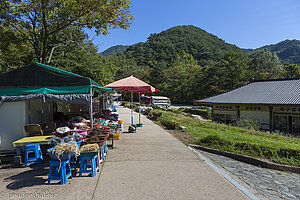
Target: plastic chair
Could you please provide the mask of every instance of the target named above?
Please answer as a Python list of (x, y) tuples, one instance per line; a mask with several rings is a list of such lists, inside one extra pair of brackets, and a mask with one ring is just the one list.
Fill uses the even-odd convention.
[[(92, 177), (98, 176), (97, 175), (97, 171), (99, 171), (99, 165), (97, 155), (93, 156), (80, 156), (80, 166), (79, 175), (81, 178), (83, 172), (84, 173), (90, 173)], [(91, 169), (88, 169), (89, 168)]]
[(72, 178), (72, 176), (70, 164), (69, 160), (55, 161), (57, 160), (51, 160), (50, 163), (49, 167), (48, 184), (50, 184), (51, 180), (60, 180), (61, 184), (66, 184), (68, 178)]
[(41, 148), (39, 143), (32, 143), (34, 144), (29, 144), (25, 146), (25, 167), (26, 167), (31, 164), (36, 163), (38, 165), (42, 162), (43, 158)]
[(32, 136), (43, 135), (43, 132), (40, 125), (38, 124), (28, 124), (26, 125), (25, 126), (25, 131), (28, 132), (29, 132), (29, 136)]

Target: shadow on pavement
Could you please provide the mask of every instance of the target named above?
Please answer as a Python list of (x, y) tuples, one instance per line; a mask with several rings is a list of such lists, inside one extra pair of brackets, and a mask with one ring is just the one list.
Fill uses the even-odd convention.
[[(34, 166), (26, 168), (27, 170), (18, 174), (14, 175), (11, 176), (4, 179), (5, 182), (10, 182), (6, 187), (7, 189), (14, 190), (23, 188), (27, 187), (31, 187), (37, 185), (42, 185), (46, 184), (47, 180), (47, 179), (40, 177), (43, 176), (47, 176), (48, 174), (48, 164), (44, 163), (40, 166)], [(10, 181), (12, 180), (13, 182)]]

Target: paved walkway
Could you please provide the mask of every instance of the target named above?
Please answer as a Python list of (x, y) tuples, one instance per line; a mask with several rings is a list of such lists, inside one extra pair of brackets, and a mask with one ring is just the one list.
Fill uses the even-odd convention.
[[(247, 197), (213, 170), (206, 164), (194, 153), (178, 140), (142, 115), (144, 127), (138, 128), (137, 133), (121, 133), (121, 140), (115, 142), (115, 148), (109, 151), (109, 155), (104, 163), (94, 194), (93, 199), (104, 199), (108, 200), (113, 199), (123, 200), (134, 199), (153, 199), (157, 200), (162, 199), (198, 199), (223, 199), (221, 200), (230, 199), (247, 199)], [(124, 129), (128, 128), (130, 117), (130, 110), (126, 108), (119, 108), (120, 117), (123, 119), (125, 124)], [(134, 119), (138, 119), (136, 112)]]
[(272, 199), (276, 200), (283, 199), (293, 200), (300, 199), (300, 174), (284, 172), (263, 168), (258, 167), (229, 158), (222, 156), (198, 150), (200, 152), (231, 174), (232, 178), (238, 179), (253, 189), (251, 192), (261, 199)]
[[(247, 197), (213, 170), (196, 155), (178, 140), (143, 116), (144, 128), (139, 128), (136, 134), (121, 133), (121, 140), (115, 141), (114, 150), (109, 149), (108, 155), (102, 167), (101, 175), (98, 173), (97, 177), (90, 177), (86, 173), (84, 177), (78, 177), (78, 168), (72, 179), (68, 179), (68, 183), (64, 185), (60, 185), (57, 180), (49, 185), (47, 183), (49, 161), (44, 161), (41, 167), (17, 167), (9, 165), (0, 165), (0, 199), (42, 199), (89, 200), (93, 199), (120, 200), (168, 199), (176, 200), (203, 199), (207, 200), (212, 199), (247, 199)], [(128, 128), (130, 117), (130, 109), (119, 108), (120, 115), (125, 122), (125, 128)], [(138, 119), (136, 113), (134, 119)]]

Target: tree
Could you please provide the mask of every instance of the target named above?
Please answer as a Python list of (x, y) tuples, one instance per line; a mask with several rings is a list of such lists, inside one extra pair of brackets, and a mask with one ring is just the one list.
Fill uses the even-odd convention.
[[(187, 53), (183, 51), (179, 51), (181, 52), (176, 53), (172, 61), (167, 68), (162, 66), (156, 73), (159, 76), (155, 76), (156, 79), (161, 81), (153, 85), (159, 89), (161, 94), (169, 97), (172, 102), (179, 103), (192, 103), (196, 93), (199, 91), (197, 87), (197, 83), (199, 83), (199, 78), (201, 75), (201, 67), (197, 65), (197, 61), (193, 57), (192, 55)], [(152, 69), (158, 70), (156, 67)], [(151, 73), (154, 74), (154, 72)]]
[(200, 88), (197, 99), (204, 98), (226, 92), (241, 86), (249, 82), (252, 78), (252, 74), (250, 70), (248, 54), (241, 52), (228, 51), (224, 56), (221, 61), (210, 61), (210, 63), (203, 68), (202, 73), (202, 77), (198, 78), (198, 88)]
[(74, 42), (70, 42), (56, 50), (53, 54), (53, 58), (50, 63), (52, 67), (53, 66), (84, 76), (91, 78), (102, 85), (104, 85), (113, 81), (113, 77), (117, 70), (117, 68), (114, 64), (109, 58), (101, 56), (98, 52), (98, 48), (89, 40), (88, 35), (79, 29), (72, 28), (74, 29), (69, 33), (73, 33), (70, 36)]
[(253, 78), (264, 79), (274, 78), (278, 78), (283, 70), (283, 66), (280, 61), (277, 55), (276, 54), (271, 52), (266, 49), (261, 49), (263, 50), (256, 50), (252, 53), (249, 55), (251, 68), (253, 73)]
[(65, 36), (68, 29), (74, 27), (81, 29), (85, 28), (94, 29), (97, 34), (108, 34), (109, 29), (114, 28), (118, 28), (127, 29), (132, 21), (132, 17), (129, 12), (130, 6), (129, 0), (112, 0), (108, 1), (100, 0), (8, 0), (0, 2), (0, 26), (5, 27), (9, 27), (15, 31), (18, 37), (24, 38), (30, 43), (34, 50), (36, 59), (40, 62), (45, 63), (48, 57), (48, 62), (49, 64), (54, 49), (65, 44), (66, 42), (70, 42), (62, 38)]
[(219, 85), (221, 90), (226, 91), (234, 89), (243, 85), (253, 78), (250, 76), (252, 75), (249, 71), (249, 59), (246, 53), (240, 52), (228, 51), (222, 59), (216, 69), (219, 70), (220, 75), (220, 79)]
[(285, 64), (284, 66), (284, 70), (281, 76), (284, 78), (296, 78), (300, 77), (300, 66), (299, 66), (296, 64)]
[(114, 65), (118, 70), (116, 72), (115, 76), (115, 80), (117, 80), (128, 77), (128, 76), (132, 75), (144, 81), (149, 81), (149, 70), (150, 70), (148, 66), (137, 66), (137, 65), (133, 59), (128, 58), (123, 54), (117, 54), (119, 55), (112, 56), (108, 58)]
[(32, 49), (30, 45), (26, 40), (22, 39), (16, 37), (15, 33), (12, 29), (8, 28), (4, 29), (5, 28), (0, 27), (0, 50), (1, 64), (0, 62), (1, 68), (0, 73), (4, 73), (12, 69), (14, 69), (27, 64), (32, 63), (33, 59), (33, 53)]

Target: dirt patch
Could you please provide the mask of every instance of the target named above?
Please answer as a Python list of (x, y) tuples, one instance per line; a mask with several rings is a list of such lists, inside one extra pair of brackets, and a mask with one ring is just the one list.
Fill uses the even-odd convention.
[(168, 132), (173, 136), (178, 139), (183, 143), (185, 144), (189, 144), (198, 139), (197, 137), (194, 137), (189, 134), (188, 131), (184, 132), (185, 131), (175, 130), (168, 130), (164, 129)]

